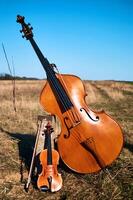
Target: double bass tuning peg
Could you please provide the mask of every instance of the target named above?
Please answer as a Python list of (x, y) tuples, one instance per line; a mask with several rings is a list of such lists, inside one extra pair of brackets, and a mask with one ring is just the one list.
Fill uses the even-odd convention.
[(29, 29), (29, 30), (33, 30), (33, 26), (32, 28), (30, 23), (27, 24), (27, 25)]
[(30, 27), (32, 25), (30, 23), (26, 24), (28, 25), (31, 31), (32, 29), (33, 31), (33, 27)]

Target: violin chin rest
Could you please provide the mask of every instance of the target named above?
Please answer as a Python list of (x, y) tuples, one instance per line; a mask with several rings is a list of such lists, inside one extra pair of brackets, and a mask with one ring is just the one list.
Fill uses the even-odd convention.
[(49, 190), (48, 186), (44, 185), (39, 188), (42, 192), (45, 192)]

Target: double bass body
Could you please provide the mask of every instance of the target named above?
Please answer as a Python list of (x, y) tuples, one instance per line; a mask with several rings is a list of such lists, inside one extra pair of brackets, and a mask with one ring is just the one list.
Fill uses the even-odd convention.
[[(61, 122), (61, 132), (57, 142), (60, 155), (65, 164), (70, 168), (76, 172), (83, 173), (89, 173), (98, 171), (103, 168), (112, 163), (116, 159), (120, 152), (122, 148), (123, 144), (123, 137), (121, 129), (119, 125), (108, 115), (103, 111), (99, 112), (95, 112), (88, 108), (85, 101), (85, 95), (86, 97), (84, 86), (82, 82), (78, 77), (71, 75), (62, 75), (62, 77), (66, 87), (70, 90), (68, 92), (69, 97), (74, 105), (74, 112), (76, 112), (80, 118), (79, 123), (72, 127), (66, 124), (64, 119), (68, 118), (68, 124), (70, 124), (68, 117), (66, 117), (68, 111), (62, 113), (58, 103), (57, 99), (52, 90), (48, 82), (47, 82), (42, 91), (40, 98), (40, 102), (46, 111), (55, 115), (57, 115)], [(60, 76), (57, 78), (61, 81)]]

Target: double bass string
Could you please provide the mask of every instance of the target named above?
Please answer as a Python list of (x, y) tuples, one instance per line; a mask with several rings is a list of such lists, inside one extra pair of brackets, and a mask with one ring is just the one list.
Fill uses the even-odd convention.
[(50, 69), (48, 70), (49, 76), (48, 81), (51, 82), (52, 86), (54, 86), (54, 88), (57, 92), (56, 93), (61, 101), (61, 102), (64, 107), (66, 111), (66, 113), (68, 113), (70, 119), (73, 124), (73, 120), (70, 114), (68, 109), (69, 107), (69, 103), (65, 98), (63, 94), (62, 88), (60, 86), (53, 76), (53, 74)]
[(28, 27), (30, 26), (24, 22), (24, 17), (17, 15), (17, 22), (21, 24), (22, 26), (22, 30), (20, 31), (24, 33), (23, 37), (26, 37), (30, 42), (38, 57), (45, 70), (48, 77), (49, 81), (53, 87), (54, 91), (55, 89), (56, 94), (58, 97), (64, 109), (64, 110), (69, 117), (69, 119), (73, 125), (74, 121), (73, 123), (72, 115), (75, 119), (73, 111), (72, 114), (71, 112), (72, 116), (70, 115), (69, 110), (70, 109), (74, 106), (73, 105), (69, 97), (64, 89), (62, 85), (56, 76), (54, 71), (50, 68), (50, 64), (49, 62), (44, 56), (37, 45), (33, 38), (32, 27)]
[[(57, 71), (62, 82), (62, 84), (64, 87), (66, 91), (69, 95), (70, 96), (68, 88), (64, 80), (63, 79), (63, 78), (58, 69), (55, 64), (55, 67)], [(81, 120), (80, 119), (80, 118), (78, 114), (74, 111), (74, 107), (72, 108), (71, 109), (72, 114), (75, 119), (76, 122)], [(72, 111), (72, 109), (73, 109), (73, 110)], [(77, 119), (76, 120), (76, 118), (77, 118)]]
[[(61, 102), (63, 107), (64, 107), (65, 111), (66, 111), (72, 106), (74, 105), (72, 103), (66, 94), (64, 93), (62, 92), (64, 92), (59, 84), (59, 81), (54, 73), (56, 73), (50, 68), (50, 64), (49, 62), (44, 56), (41, 52), (39, 48), (33, 38), (34, 37), (30, 37), (29, 40), (35, 51), (38, 57), (46, 72), (48, 79), (48, 80), (51, 84), (51, 87), (52, 85), (54, 90), (55, 90), (58, 97)], [(70, 121), (73, 121), (71, 117), (70, 116), (69, 114), (70, 119), (72, 120)]]
[[(72, 126), (74, 122), (69, 110), (69, 109), (71, 105), (71, 110), (73, 105), (69, 98), (64, 92), (60, 84), (59, 85), (59, 81), (56, 76), (54, 70), (50, 68), (50, 64), (49, 62), (44, 56), (41, 52), (39, 48), (32, 37), (29, 40), (34, 49), (37, 54), (37, 55), (45, 70), (47, 75), (48, 81), (50, 84), (52, 88), (53, 85), (53, 88), (56, 92), (56, 94), (61, 102), (72, 124)], [(74, 138), (78, 141), (80, 141), (80, 136), (77, 135), (77, 131), (76, 133), (74, 130), (75, 134), (76, 135), (72, 134)], [(73, 113), (72, 111), (72, 115), (74, 115)]]
[[(73, 124), (73, 120), (69, 112), (68, 111), (73, 105), (67, 94), (62, 90), (65, 89), (60, 86), (63, 86), (59, 84), (59, 81), (56, 76), (54, 71), (53, 71), (51, 67), (50, 69), (50, 64), (49, 62), (44, 56), (37, 45), (33, 38), (33, 34), (30, 34), (33, 32), (30, 32), (28, 36), (28, 38), (36, 53), (39, 59), (45, 70), (48, 77), (48, 79), (51, 84), (51, 87), (52, 85), (54, 90), (55, 90), (58, 97), (61, 102), (62, 105), (70, 119)], [(25, 23), (23, 22), (19, 22), (22, 23), (22, 26), (25, 26)], [(28, 31), (30, 30), (29, 28)]]
[[(52, 74), (50, 70), (49, 69), (49, 73), (51, 73), (51, 75), (52, 79), (50, 79), (57, 90), (60, 90), (59, 93), (57, 91), (58, 96), (61, 95), (62, 104), (67, 108), (67, 104), (65, 102), (65, 98), (63, 101), (63, 95), (59, 84), (58, 86), (55, 82), (55, 80), (53, 76), (52, 78)], [(66, 111), (67, 116), (68, 115), (71, 122), (74, 127), (73, 122), (73, 120), (72, 118), (73, 115), (73, 118), (75, 118), (73, 113), (72, 110), (70, 111), (72, 112), (72, 116), (71, 116), (69, 109), (68, 111)], [(74, 108), (70, 108), (72, 109)]]
[[(58, 95), (60, 99), (60, 96), (62, 101), (63, 107), (64, 105), (66, 109), (68, 105), (66, 104), (65, 100), (62, 99), (65, 97), (63, 97), (60, 86), (55, 83), (55, 80), (52, 73), (50, 69), (48, 69), (48, 72), (50, 76), (50, 79), (47, 80), (52, 83), (52, 84), (58, 92), (57, 91), (57, 95)], [(82, 142), (80, 141), (80, 137), (81, 136), (77, 135), (77, 133), (75, 130), (74, 132), (75, 134), (72, 134), (72, 138), (73, 136), (78, 142)], [(68, 113), (68, 115), (70, 119), (72, 122), (73, 124), (73, 121), (70, 114), (69, 115), (69, 111), (67, 111)]]
[[(77, 134), (77, 131), (72, 132), (75, 133), (71, 135), (80, 143), (81, 142), (80, 138), (80, 134)], [(67, 90), (66, 84), (65, 86), (65, 84), (63, 78), (62, 80), (63, 82), (65, 87), (66, 87)], [(70, 118), (71, 118), (71, 115), (69, 114), (69, 110), (67, 111)], [(64, 105), (65, 106), (64, 102), (65, 104), (65, 100), (62, 102)], [(74, 117), (73, 111), (71, 111), (73, 116)], [(56, 84), (55, 82), (55, 86), (56, 88)], [(60, 93), (59, 94), (61, 94), (61, 90)], [(75, 108), (70, 108), (73, 109)], [(56, 93), (58, 94), (58, 92)], [(53, 78), (53, 80), (54, 80), (54, 79)], [(63, 96), (62, 95), (62, 97), (63, 97)]]
[[(55, 83), (57, 82), (54, 83), (53, 81), (53, 83), (56, 88), (54, 89), (56, 89), (60, 92), (58, 93), (57, 91), (58, 96), (61, 95), (60, 98), (61, 96), (62, 103), (65, 108), (66, 108), (66, 112), (68, 112), (68, 114), (71, 119), (71, 120), (73, 124), (73, 119), (74, 119), (76, 123), (80, 121), (80, 119), (76, 112), (75, 113), (74, 107), (71, 107), (68, 111), (67, 109), (69, 105), (68, 106), (67, 102), (64, 97), (63, 94), (62, 88), (60, 87), (61, 86), (56, 84), (59, 82)], [(62, 75), (60, 75), (62, 82), (62, 83), (64, 86), (68, 94), (70, 93), (68, 91), (65, 83), (61, 76)], [(51, 75), (53, 74), (49, 71), (51, 74)], [(54, 78), (53, 76), (53, 80), (54, 82)], [(66, 101), (66, 105), (65, 103)]]

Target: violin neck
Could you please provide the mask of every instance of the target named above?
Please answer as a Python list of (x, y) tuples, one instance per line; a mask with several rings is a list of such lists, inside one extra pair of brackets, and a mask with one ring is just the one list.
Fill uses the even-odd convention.
[(52, 152), (51, 139), (51, 134), (47, 134), (47, 165), (52, 165)]

